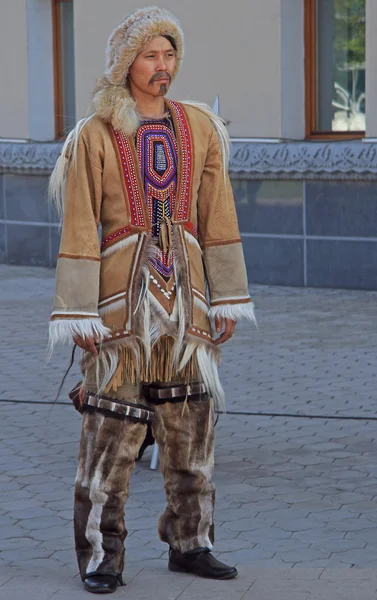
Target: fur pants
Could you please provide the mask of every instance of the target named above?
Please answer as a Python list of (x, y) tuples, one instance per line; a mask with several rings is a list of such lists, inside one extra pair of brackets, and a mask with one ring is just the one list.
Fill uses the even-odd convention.
[[(124, 543), (127, 533), (124, 521), (124, 506), (127, 500), (130, 477), (141, 445), (145, 437), (147, 425), (133, 418), (116, 418), (96, 410), (84, 410), (78, 468), (75, 490), (74, 523), (76, 552), (82, 579), (93, 573), (107, 573), (117, 575), (121, 583), (125, 555)], [(162, 404), (156, 404), (139, 397), (139, 389), (135, 386), (130, 385), (119, 388), (111, 397), (140, 403), (153, 412), (152, 430), (159, 447), (160, 468), (164, 478), (167, 504), (165, 512), (159, 517), (158, 528), (160, 539), (175, 549), (184, 552), (200, 547), (212, 547), (213, 537), (213, 515), (215, 488), (211, 481), (214, 459), (214, 416), (213, 405), (206, 393), (189, 399), (182, 416), (183, 402), (166, 401)]]

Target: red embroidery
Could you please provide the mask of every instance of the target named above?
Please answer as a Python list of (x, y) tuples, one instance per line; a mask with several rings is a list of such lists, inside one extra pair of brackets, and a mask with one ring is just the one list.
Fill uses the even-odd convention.
[(179, 193), (176, 200), (175, 220), (180, 221), (184, 221), (188, 219), (188, 212), (190, 200), (192, 171), (192, 147), (190, 129), (184, 113), (180, 106), (174, 102), (170, 102), (170, 106), (174, 112), (178, 126), (178, 133), (181, 143), (181, 155), (179, 158), (179, 166), (181, 173), (181, 177)]
[(126, 227), (121, 229), (110, 234), (102, 241), (101, 248), (102, 249), (111, 242), (117, 240), (121, 237), (125, 236), (131, 231), (131, 227)]
[(129, 141), (125, 135), (115, 130), (114, 131), (115, 137), (117, 142), (121, 158), (125, 182), (128, 195), (131, 212), (131, 221), (132, 225), (140, 227), (145, 227), (146, 223), (145, 222), (143, 208), (143, 200), (140, 194), (136, 172), (137, 165), (134, 164), (132, 153)]

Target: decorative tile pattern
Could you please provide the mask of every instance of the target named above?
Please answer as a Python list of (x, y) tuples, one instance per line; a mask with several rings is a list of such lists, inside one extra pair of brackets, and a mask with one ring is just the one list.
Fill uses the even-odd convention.
[(366, 143), (357, 140), (344, 142), (284, 142), (279, 143), (233, 142), (231, 150), (230, 173), (234, 176), (241, 174), (247, 174), (247, 178), (254, 179), (266, 178), (283, 179), (319, 179), (377, 179), (377, 143)]

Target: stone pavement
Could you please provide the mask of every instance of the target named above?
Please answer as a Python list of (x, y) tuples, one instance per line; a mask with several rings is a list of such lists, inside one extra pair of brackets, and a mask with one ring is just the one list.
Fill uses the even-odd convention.
[[(216, 556), (239, 567), (240, 577), (230, 582), (207, 581), (167, 572), (166, 546), (157, 539), (156, 522), (165, 502), (161, 474), (149, 469), (150, 450), (135, 469), (125, 516), (128, 525), (126, 587), (118, 590), (116, 597), (134, 600), (152, 599), (297, 600), (334, 598), (368, 600), (377, 594), (377, 442), (376, 356), (377, 334), (376, 293), (255, 286), (251, 290), (257, 306), (259, 329), (256, 333), (249, 325), (239, 326), (235, 339), (225, 348), (222, 376), (227, 393), (228, 414), (220, 416), (216, 431)], [(0, 327), (3, 335), (0, 347), (0, 551), (0, 600), (74, 600), (87, 597), (77, 576), (72, 535), (72, 499), (81, 417), (67, 404), (51, 404), (70, 357), (70, 348), (57, 349), (46, 367), (46, 328), (53, 290), (53, 270), (0, 266)], [(79, 378), (76, 366), (59, 400), (66, 403), (66, 392)]]

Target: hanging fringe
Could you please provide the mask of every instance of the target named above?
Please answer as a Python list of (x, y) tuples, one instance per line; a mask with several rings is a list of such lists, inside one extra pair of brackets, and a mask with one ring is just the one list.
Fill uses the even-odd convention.
[(147, 359), (144, 348), (144, 344), (133, 337), (129, 339), (126, 345), (122, 342), (112, 343), (110, 347), (103, 346), (100, 350), (98, 357), (86, 356), (81, 365), (84, 372), (88, 373), (94, 367), (97, 393), (115, 391), (124, 383), (133, 384), (161, 382), (170, 382), (183, 379), (186, 385), (196, 381), (203, 381), (209, 394), (213, 399), (218, 410), (223, 411), (225, 406), (224, 393), (218, 375), (218, 367), (220, 355), (219, 349), (212, 344), (197, 340), (192, 336), (188, 336), (181, 349), (178, 367), (173, 361), (176, 340), (172, 336), (163, 335), (151, 348), (149, 362)]
[(232, 320), (237, 321), (242, 318), (245, 318), (255, 325), (258, 330), (258, 327), (254, 311), (254, 302), (246, 302), (248, 303), (230, 304), (224, 304), (211, 307), (209, 313), (209, 317), (214, 321), (216, 317), (227, 318)]
[(173, 358), (175, 366), (178, 366), (184, 341), (185, 334), (192, 320), (191, 287), (189, 277), (189, 271), (188, 256), (183, 226), (174, 223), (172, 234), (172, 240), (175, 260), (174, 261), (174, 269), (176, 285), (176, 300), (178, 323), (178, 334), (174, 349)]
[(49, 334), (48, 357), (51, 358), (55, 345), (59, 343), (62, 344), (71, 344), (73, 336), (79, 336), (83, 338), (97, 338), (101, 340), (109, 335), (110, 331), (103, 323), (99, 317), (94, 318), (70, 319), (55, 319), (51, 321), (49, 325)]
[(150, 360), (147, 359), (143, 344), (139, 344), (137, 353), (133, 347), (120, 345), (110, 348), (103, 348), (96, 362), (96, 385), (99, 392), (104, 391), (115, 390), (125, 382), (135, 384), (142, 383), (152, 383), (157, 381), (168, 382), (183, 378), (187, 383), (200, 380), (200, 374), (197, 367), (196, 358), (193, 354), (185, 363), (183, 367), (176, 368), (173, 364), (173, 348), (175, 340), (169, 336), (161, 336), (150, 351)]
[(209, 307), (207, 303), (196, 295), (193, 296), (194, 302), (194, 306), (198, 307), (201, 311), (202, 310), (207, 316), (209, 312)]
[(117, 242), (103, 250), (101, 254), (101, 258), (103, 258), (112, 254), (123, 248), (125, 248), (132, 244), (136, 244), (136, 243), (138, 239), (138, 234), (133, 234)]

